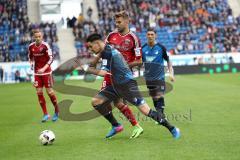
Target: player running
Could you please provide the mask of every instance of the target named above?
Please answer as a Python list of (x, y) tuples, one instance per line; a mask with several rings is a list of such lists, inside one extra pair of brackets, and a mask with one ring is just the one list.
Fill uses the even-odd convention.
[(98, 70), (91, 66), (82, 68), (87, 72), (98, 75), (103, 76), (107, 74), (111, 74), (112, 85), (108, 85), (97, 94), (92, 100), (92, 104), (94, 108), (103, 108), (101, 109), (107, 108), (109, 103), (120, 98), (124, 98), (125, 99), (132, 104), (138, 107), (139, 110), (146, 116), (150, 117), (157, 122), (164, 126), (170, 131), (174, 138), (180, 138), (180, 133), (179, 129), (173, 126), (164, 118), (162, 114), (153, 110), (147, 105), (145, 101), (140, 94), (136, 81), (133, 79), (133, 75), (126, 62), (118, 50), (114, 49), (113, 47), (109, 45), (104, 43), (101, 39), (101, 35), (97, 34), (91, 34), (87, 39), (89, 50), (98, 55), (97, 59), (102, 58), (102, 69)]
[[(126, 11), (122, 11), (117, 13), (116, 13), (114, 17), (117, 30), (113, 32), (110, 33), (107, 37), (105, 41), (108, 45), (109, 44), (119, 51), (123, 56), (131, 69), (136, 66), (138, 66), (142, 64), (142, 60), (141, 45), (140, 41), (136, 35), (132, 32), (130, 31), (129, 26), (129, 17)], [(143, 129), (139, 124), (136, 119), (133, 113), (129, 107), (126, 103), (124, 103), (122, 99), (120, 99), (116, 102), (114, 102), (114, 104), (123, 114), (131, 123), (134, 128), (133, 132), (130, 138), (136, 138), (143, 133)], [(110, 75), (105, 75), (104, 78), (103, 84), (103, 88), (109, 85), (111, 85), (111, 80)]]
[(144, 44), (142, 48), (143, 54), (142, 58), (144, 63), (144, 66), (145, 70), (144, 75), (146, 82), (147, 87), (149, 90), (149, 94), (152, 98), (155, 109), (159, 112), (164, 115), (164, 108), (165, 104), (164, 100), (165, 84), (164, 59), (167, 63), (169, 74), (170, 80), (173, 81), (175, 80), (172, 65), (167, 54), (166, 48), (162, 45), (161, 44), (156, 42), (156, 33), (154, 29), (150, 28), (149, 28), (146, 35), (148, 40), (148, 43)]
[(48, 44), (42, 40), (42, 33), (38, 30), (33, 31), (35, 41), (29, 45), (28, 52), (29, 61), (32, 69), (34, 69), (34, 86), (36, 89), (37, 94), (39, 103), (41, 106), (44, 116), (43, 114), (42, 122), (45, 122), (50, 119), (50, 116), (47, 111), (46, 102), (43, 93), (43, 87), (45, 87), (48, 95), (50, 97), (51, 101), (54, 106), (55, 110), (55, 113), (52, 118), (52, 121), (56, 121), (58, 120), (59, 110), (57, 100), (53, 89), (52, 88), (53, 83), (52, 72), (50, 65), (51, 65), (53, 61), (53, 57), (52, 52)]
[[(107, 37), (105, 41), (105, 43), (109, 44), (118, 50), (123, 56), (128, 63), (128, 64), (130, 68), (141, 65), (142, 64), (142, 60), (141, 45), (139, 40), (136, 35), (129, 30), (129, 17), (126, 11), (123, 11), (116, 13), (114, 17), (115, 19), (115, 23), (117, 30), (113, 32), (110, 33)], [(117, 101), (114, 101), (114, 104), (121, 112), (131, 123), (134, 128), (134, 129), (130, 138), (136, 138), (143, 133), (143, 129), (139, 124), (136, 119), (133, 113), (129, 107), (126, 103), (124, 103), (122, 99), (118, 99)], [(101, 90), (110, 85), (111, 85), (111, 76), (107, 74), (104, 77)], [(108, 133), (107, 137), (111, 137), (117, 133), (114, 127), (113, 127), (111, 131)], [(97, 61), (91, 63), (92, 66), (95, 66)], [(109, 104), (108, 108), (112, 108), (111, 104)]]

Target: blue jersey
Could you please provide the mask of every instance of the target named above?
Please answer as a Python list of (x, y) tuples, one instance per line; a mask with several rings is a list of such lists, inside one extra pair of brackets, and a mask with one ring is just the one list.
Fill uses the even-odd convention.
[(102, 51), (101, 56), (102, 60), (102, 64), (101, 69), (110, 72), (112, 75), (112, 82), (116, 84), (120, 84), (125, 83), (133, 79), (133, 75), (130, 69), (129, 68), (127, 63), (124, 58), (120, 52), (109, 45), (106, 45), (104, 50)]
[(148, 44), (144, 44), (142, 47), (142, 58), (144, 65), (145, 70), (144, 72), (144, 76), (146, 80), (146, 81), (163, 80), (165, 79), (164, 64), (164, 60), (169, 61), (169, 56), (168, 58), (167, 52), (165, 47), (159, 43), (157, 43), (152, 47), (151, 48)]

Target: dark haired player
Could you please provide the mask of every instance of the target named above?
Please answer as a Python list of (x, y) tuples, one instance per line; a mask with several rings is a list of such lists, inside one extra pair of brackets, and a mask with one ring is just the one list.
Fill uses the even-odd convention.
[[(115, 23), (117, 30), (110, 33), (107, 37), (105, 41), (105, 43), (109, 44), (119, 51), (121, 53), (131, 69), (132, 69), (132, 67), (138, 66), (142, 64), (142, 60), (141, 45), (139, 38), (132, 32), (130, 31), (129, 26), (129, 16), (127, 12), (125, 11), (122, 11), (115, 13), (114, 17)], [(134, 128), (133, 132), (130, 138), (136, 138), (143, 133), (143, 129), (139, 124), (136, 119), (133, 113), (127, 104), (128, 103), (124, 103), (122, 99), (118, 99), (120, 100), (114, 103), (114, 104), (124, 115), (131, 123)], [(106, 86), (111, 85), (110, 75), (105, 75), (104, 78), (103, 84), (103, 88)]]
[[(117, 12), (114, 17), (117, 30), (113, 32), (110, 33), (107, 37), (105, 41), (105, 43), (109, 44), (115, 48), (122, 54), (124, 58), (127, 62), (130, 68), (137, 66), (142, 64), (141, 48), (141, 44), (138, 38), (134, 33), (129, 30), (129, 17), (127, 12), (125, 11), (120, 11), (122, 12)], [(139, 124), (130, 108), (129, 107), (126, 103), (124, 103), (122, 99), (117, 100), (119, 101), (114, 101), (114, 104), (121, 112), (131, 123), (134, 128), (132, 134), (130, 138), (136, 138), (143, 133), (143, 129)], [(108, 86), (111, 85), (111, 76), (107, 74), (104, 77), (101, 90)], [(113, 128), (109, 133), (108, 135), (110, 135), (113, 133), (115, 133)], [(109, 104), (108, 108), (112, 108), (111, 104)], [(91, 65), (97, 65), (95, 64), (91, 63), (93, 64)]]
[(167, 54), (167, 51), (165, 47), (159, 43), (156, 42), (156, 33), (154, 29), (150, 28), (149, 28), (146, 36), (148, 40), (148, 42), (147, 43), (143, 45), (142, 49), (143, 53), (143, 58), (144, 66), (145, 70), (144, 75), (146, 82), (146, 84), (149, 90), (149, 93), (152, 98), (155, 107), (158, 112), (164, 115), (164, 108), (165, 104), (164, 100), (165, 84), (164, 59), (167, 63), (169, 74), (170, 80), (173, 81), (175, 80), (172, 65)]
[[(91, 51), (99, 57), (97, 59), (102, 58), (102, 66), (101, 70), (97, 70), (96, 68), (92, 67), (86, 67), (82, 69), (87, 72), (98, 75), (103, 76), (107, 74), (112, 74), (111, 78), (112, 84), (107, 86), (98, 93), (92, 100), (92, 105), (102, 114), (106, 109), (109, 103), (116, 100), (120, 98), (124, 98), (129, 102), (134, 105), (146, 116), (150, 117), (154, 120), (168, 129), (175, 138), (177, 138), (181, 135), (179, 129), (173, 126), (164, 118), (162, 114), (151, 109), (147, 104), (140, 94), (136, 81), (133, 78), (133, 74), (128, 65), (118, 50), (114, 49), (113, 47), (109, 45), (104, 43), (99, 34), (91, 34), (87, 39), (87, 43), (90, 51)], [(118, 129), (121, 125), (116, 122), (115, 119), (109, 119), (113, 125), (113, 128), (116, 128), (116, 133), (118, 133)]]

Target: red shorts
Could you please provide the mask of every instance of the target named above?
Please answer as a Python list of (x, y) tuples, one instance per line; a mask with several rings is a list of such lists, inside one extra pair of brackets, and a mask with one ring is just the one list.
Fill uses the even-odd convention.
[(53, 86), (53, 79), (52, 74), (49, 74), (45, 75), (35, 75), (34, 78), (34, 87), (39, 88), (43, 88), (43, 86), (46, 88), (52, 88)]
[(102, 83), (101, 89), (106, 88), (108, 86), (112, 85), (111, 79), (111, 75), (108, 74), (104, 76), (104, 79)]

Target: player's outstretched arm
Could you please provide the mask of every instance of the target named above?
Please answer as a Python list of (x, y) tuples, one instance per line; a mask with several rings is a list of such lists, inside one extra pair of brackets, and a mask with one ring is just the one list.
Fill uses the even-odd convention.
[(105, 75), (110, 74), (109, 72), (105, 70), (101, 70), (94, 68), (96, 67), (91, 67), (86, 65), (85, 66), (81, 66), (82, 70), (83, 70), (87, 73), (88, 73), (100, 76), (104, 77)]
[(91, 67), (90, 66), (86, 72), (96, 75), (104, 77), (105, 75), (110, 74), (110, 73), (104, 70), (99, 70), (95, 68)]
[(92, 59), (89, 66), (91, 67), (95, 67), (95, 69), (97, 65), (101, 58), (98, 54), (97, 56)]

